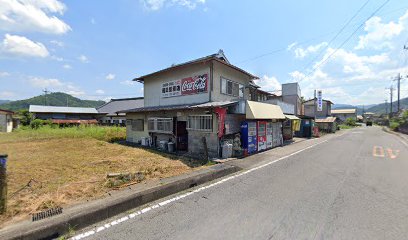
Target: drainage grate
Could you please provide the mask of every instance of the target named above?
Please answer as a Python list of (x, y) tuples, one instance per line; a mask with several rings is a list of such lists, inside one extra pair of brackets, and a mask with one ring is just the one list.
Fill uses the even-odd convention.
[(60, 214), (62, 213), (62, 209), (61, 207), (58, 207), (49, 209), (46, 210), (41, 212), (35, 213), (32, 216), (32, 222), (37, 221)]

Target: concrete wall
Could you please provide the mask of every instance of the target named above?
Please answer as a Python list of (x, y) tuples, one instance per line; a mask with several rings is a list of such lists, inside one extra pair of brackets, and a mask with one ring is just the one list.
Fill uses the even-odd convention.
[(294, 83), (290, 83), (282, 84), (282, 96), (288, 96), (295, 95), (300, 98), (301, 97), (301, 93), (299, 84), (296, 82)]
[(126, 120), (140, 119), (144, 120), (144, 131), (133, 131), (132, 128), (131, 124), (127, 124), (126, 127), (126, 141), (136, 143), (141, 140), (142, 137), (149, 137), (149, 135), (147, 129), (147, 118), (146, 114), (142, 113), (127, 113), (126, 116)]
[(208, 86), (209, 91), (205, 93), (201, 93), (183, 96), (166, 97), (162, 97), (162, 84), (171, 81), (176, 80), (180, 80), (184, 78), (191, 77), (202, 74), (208, 74), (209, 78), (211, 77), (210, 70), (210, 63), (205, 64), (199, 64), (191, 65), (170, 71), (155, 75), (155, 76), (145, 78), (144, 85), (144, 107), (159, 106), (173, 105), (188, 104), (195, 104), (209, 102), (210, 99), (209, 94), (211, 87), (210, 85), (211, 81), (210, 79)]
[(283, 100), (278, 99), (274, 98), (276, 99), (270, 99), (263, 102), (267, 103), (272, 104), (280, 106), (284, 114), (295, 114), (295, 105), (293, 104), (288, 103), (281, 101)]
[[(331, 103), (330, 105), (327, 101), (323, 101), (322, 110), (323, 111), (317, 111), (316, 109), (316, 117), (326, 117), (331, 116)], [(304, 114), (305, 116), (314, 117), (314, 103), (313, 101), (309, 101), (309, 102), (304, 103)], [(317, 102), (316, 100), (316, 104), (317, 106)]]
[(0, 113), (0, 132), (11, 132), (13, 128), (12, 115), (8, 114), (4, 114)]

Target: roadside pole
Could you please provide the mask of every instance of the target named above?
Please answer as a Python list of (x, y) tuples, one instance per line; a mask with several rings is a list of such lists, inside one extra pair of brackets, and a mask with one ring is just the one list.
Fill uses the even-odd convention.
[(8, 155), (4, 154), (0, 154), (0, 215), (5, 213), (6, 212), (7, 200), (7, 184), (6, 167)]

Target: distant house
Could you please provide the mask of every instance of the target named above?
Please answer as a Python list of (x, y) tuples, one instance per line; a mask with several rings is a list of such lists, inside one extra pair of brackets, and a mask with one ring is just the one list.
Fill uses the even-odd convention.
[(135, 98), (112, 99), (109, 102), (97, 108), (97, 110), (100, 114), (104, 114), (105, 113), (107, 115), (102, 115), (98, 118), (99, 123), (110, 125), (125, 125), (126, 121), (126, 114), (124, 113), (117, 113), (117, 112), (131, 109), (144, 107), (144, 98), (142, 97), (137, 97)]
[(331, 106), (334, 104), (329, 100), (322, 100), (322, 111), (317, 111), (317, 99), (315, 98), (303, 102), (303, 112), (304, 116), (311, 117), (315, 117), (315, 122), (319, 129), (320, 130), (328, 132), (335, 132), (336, 128), (336, 117), (332, 117), (332, 113)]
[(94, 108), (71, 107), (49, 106), (34, 105), (30, 105), (29, 112), (32, 113), (35, 119), (50, 120), (54, 123), (59, 124), (94, 124), (98, 123), (97, 119), (101, 114)]
[(346, 119), (351, 118), (357, 121), (357, 113), (356, 109), (335, 109), (331, 111), (332, 116), (337, 118), (337, 121), (340, 122), (344, 122)]
[(13, 118), (14, 112), (7, 110), (0, 109), (0, 132), (11, 132), (13, 128)]

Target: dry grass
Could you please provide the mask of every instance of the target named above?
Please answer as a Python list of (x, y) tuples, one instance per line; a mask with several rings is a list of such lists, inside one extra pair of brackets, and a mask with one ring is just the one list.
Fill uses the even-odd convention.
[[(0, 134), (0, 151), (9, 154), (8, 169), (8, 210), (6, 215), (0, 216), (0, 226), (28, 217), (30, 213), (56, 206), (62, 206), (86, 200), (98, 198), (110, 189), (106, 186), (106, 174), (113, 172), (145, 172), (146, 179), (163, 178), (181, 174), (192, 170), (192, 166), (187, 162), (177, 158), (172, 159), (168, 156), (141, 149), (114, 144), (90, 138), (74, 138), (36, 139), (16, 141), (15, 133), (10, 134)], [(29, 187), (22, 188), (32, 180)], [(23, 188), (20, 193), (12, 194)]]

